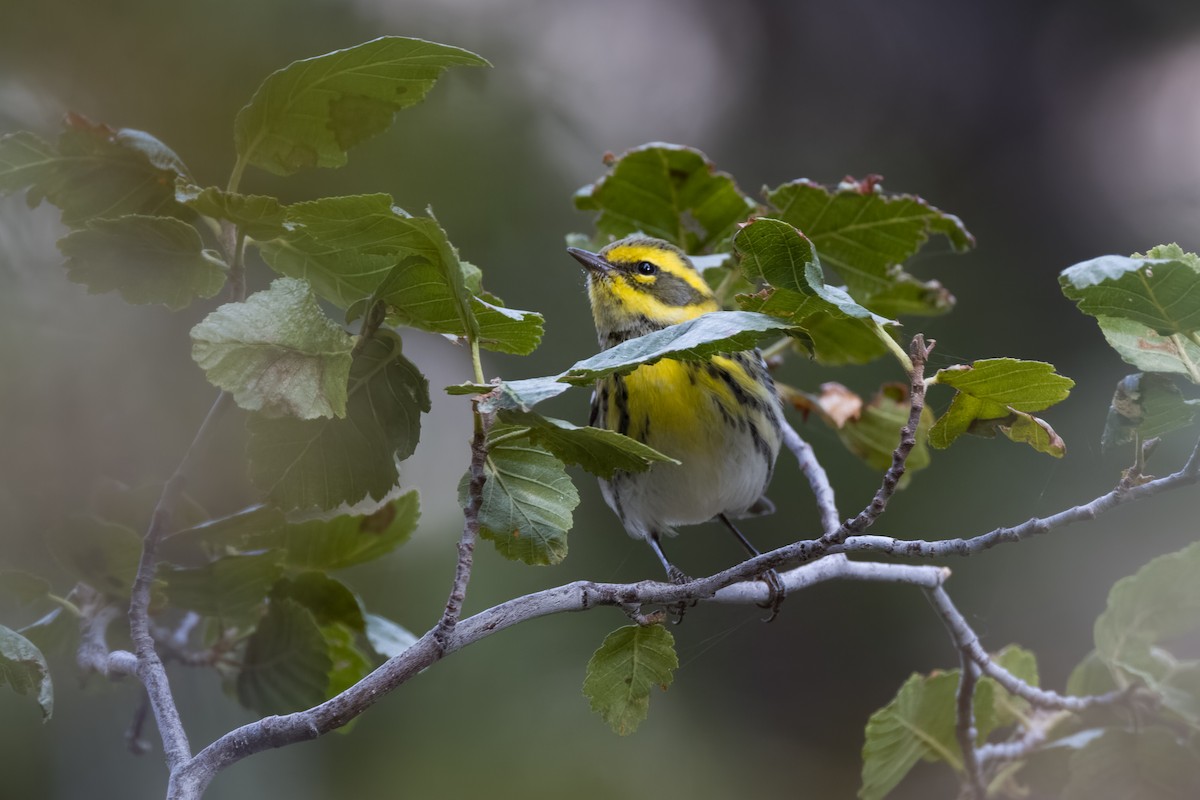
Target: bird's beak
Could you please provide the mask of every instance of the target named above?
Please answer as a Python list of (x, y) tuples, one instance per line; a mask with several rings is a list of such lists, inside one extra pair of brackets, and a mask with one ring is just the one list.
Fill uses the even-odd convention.
[(590, 272), (602, 274), (611, 271), (612, 267), (604, 258), (597, 254), (578, 248), (572, 247), (568, 247), (566, 251)]

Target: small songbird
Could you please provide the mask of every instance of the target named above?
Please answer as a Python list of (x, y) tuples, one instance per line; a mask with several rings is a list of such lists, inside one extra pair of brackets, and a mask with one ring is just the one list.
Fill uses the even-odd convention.
[[(718, 354), (698, 362), (664, 359), (624, 375), (611, 375), (596, 382), (589, 424), (623, 433), (681, 462), (677, 465), (659, 462), (643, 473), (618, 472), (600, 483), (602, 494), (631, 536), (649, 542), (672, 582), (685, 583), (689, 578), (671, 563), (662, 549), (662, 537), (676, 535), (675, 527), (720, 519), (752, 555), (760, 554), (729, 519), (771, 512), (774, 508), (765, 495), (781, 443), (782, 408), (772, 380), (758, 350)], [(720, 309), (712, 290), (681, 249), (663, 240), (636, 236), (616, 241), (595, 253), (572, 247), (567, 251), (586, 268), (589, 299), (601, 349)], [(776, 609), (783, 593), (777, 575), (772, 571), (762, 576), (772, 594), (771, 606)]]

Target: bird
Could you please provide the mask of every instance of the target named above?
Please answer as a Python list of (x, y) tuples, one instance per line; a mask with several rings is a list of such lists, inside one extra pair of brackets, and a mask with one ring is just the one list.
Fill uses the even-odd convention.
[[(751, 556), (761, 555), (731, 520), (768, 513), (775, 509), (766, 495), (782, 440), (783, 410), (774, 383), (758, 349), (717, 354), (702, 360), (666, 359), (598, 379), (592, 397), (589, 425), (619, 432), (677, 460), (678, 464), (659, 462), (643, 472), (618, 471), (600, 482), (601, 493), (630, 536), (648, 542), (672, 583), (683, 584), (691, 579), (670, 561), (663, 549), (663, 538), (676, 535), (676, 527), (718, 520), (728, 528)], [(584, 267), (589, 299), (601, 351), (623, 342), (720, 309), (716, 295), (682, 249), (661, 239), (635, 235), (612, 242), (596, 252), (568, 246), (567, 252)], [(783, 586), (773, 569), (761, 575), (769, 591), (773, 619), (783, 598)]]

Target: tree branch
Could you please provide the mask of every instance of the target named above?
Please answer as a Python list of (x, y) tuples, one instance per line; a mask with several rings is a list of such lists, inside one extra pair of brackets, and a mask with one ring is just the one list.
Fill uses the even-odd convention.
[(974, 709), (974, 695), (979, 676), (979, 668), (964, 651), (960, 650), (960, 678), (956, 698), (956, 720), (955, 733), (962, 755), (966, 789), (973, 800), (986, 800), (986, 790), (983, 783), (981, 767), (975, 745), (978, 734), (975, 722)]

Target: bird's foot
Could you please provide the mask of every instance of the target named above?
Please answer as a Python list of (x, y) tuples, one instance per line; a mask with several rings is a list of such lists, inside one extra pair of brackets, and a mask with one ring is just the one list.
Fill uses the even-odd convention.
[[(689, 601), (684, 600), (667, 608), (674, 615), (673, 624), (680, 624), (687, 609), (696, 605), (697, 601), (693, 599)], [(692, 578), (673, 565), (670, 565), (667, 571), (667, 575), (670, 582), (675, 585), (682, 585), (691, 582)]]
[(769, 623), (776, 618), (786, 597), (786, 589), (776, 569), (771, 569), (760, 576), (760, 580), (768, 587), (768, 597), (766, 601), (758, 604), (759, 607), (770, 611), (770, 615), (762, 621)]

